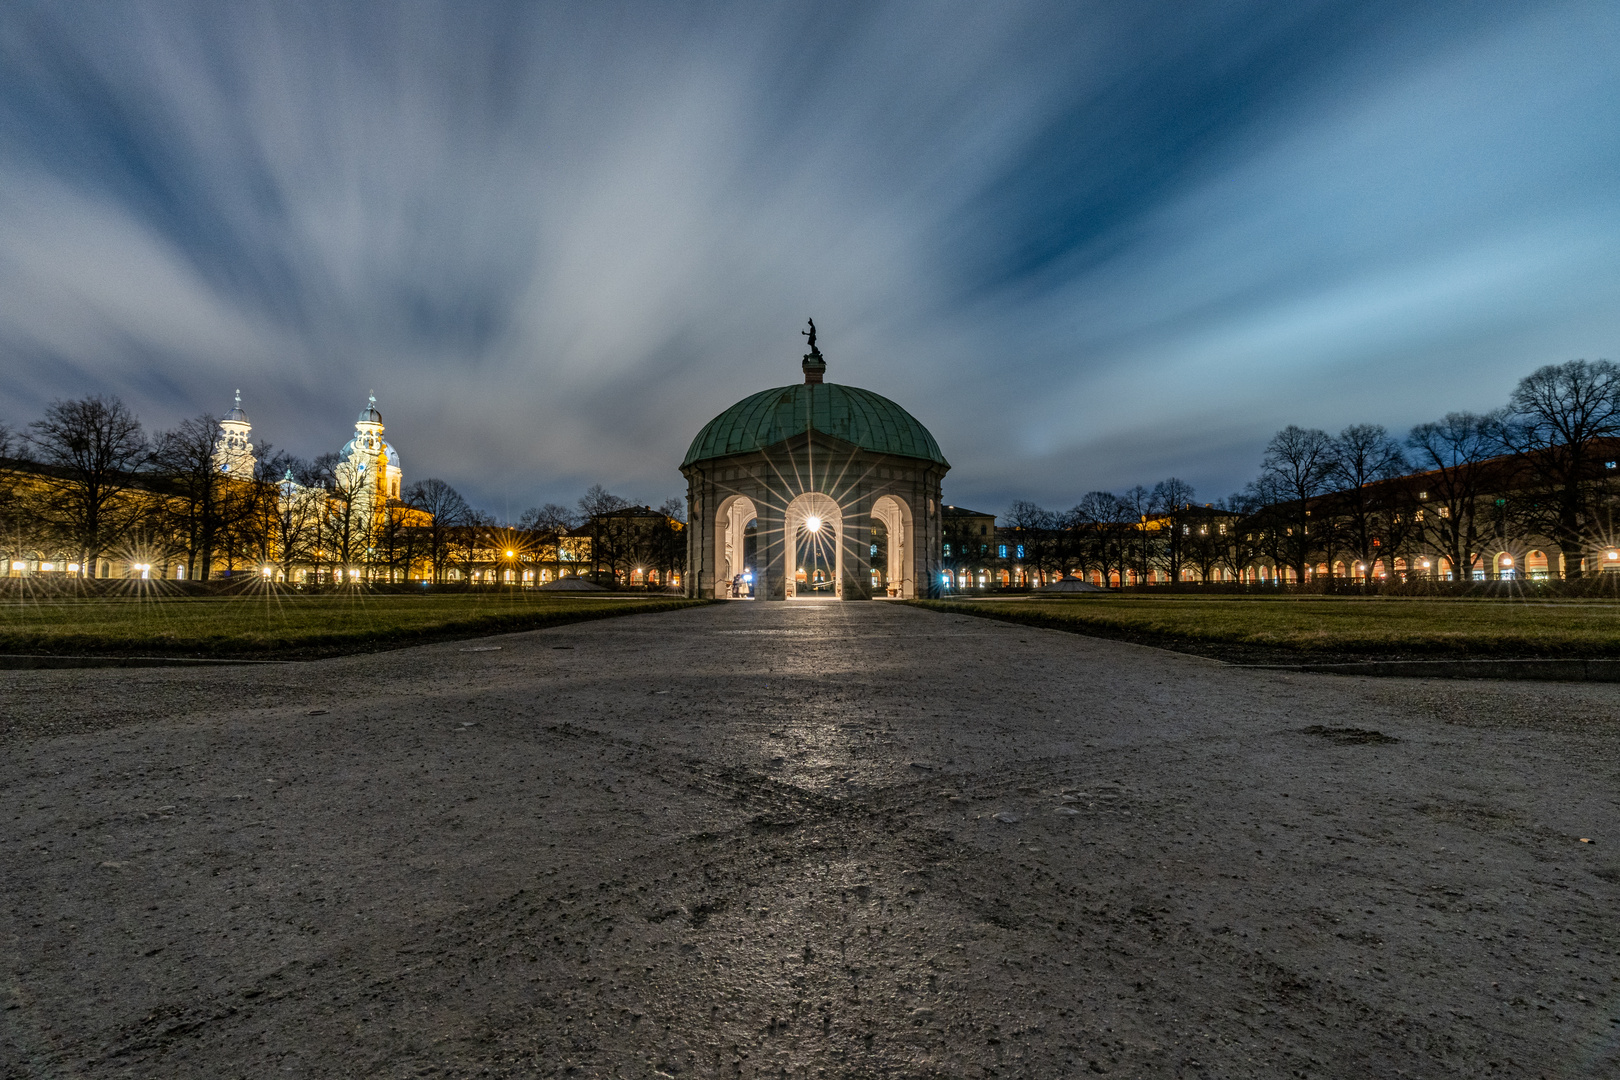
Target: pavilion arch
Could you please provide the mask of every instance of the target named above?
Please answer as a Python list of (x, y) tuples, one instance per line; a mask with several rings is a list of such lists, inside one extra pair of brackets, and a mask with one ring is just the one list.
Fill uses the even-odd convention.
[(908, 570), (915, 564), (913, 517), (911, 509), (905, 500), (891, 494), (884, 494), (873, 502), (872, 517), (883, 525), (887, 535), (887, 557), (884, 575), (888, 583), (895, 588), (897, 597), (910, 599), (916, 596), (916, 582)]
[[(844, 544), (843, 514), (837, 502), (823, 492), (805, 492), (792, 499), (787, 505), (784, 515), (784, 552), (787, 557), (785, 584), (787, 597), (797, 596), (797, 577), (800, 555), (806, 545), (813, 545), (831, 557), (833, 565), (833, 593), (841, 598), (843, 594)], [(808, 529), (811, 518), (819, 521), (819, 529)]]
[(736, 575), (743, 573), (744, 563), (744, 531), (749, 523), (759, 518), (758, 509), (753, 500), (744, 495), (733, 495), (721, 501), (716, 512), (714, 533), (716, 550), (714, 565), (718, 568), (717, 581), (729, 583)]

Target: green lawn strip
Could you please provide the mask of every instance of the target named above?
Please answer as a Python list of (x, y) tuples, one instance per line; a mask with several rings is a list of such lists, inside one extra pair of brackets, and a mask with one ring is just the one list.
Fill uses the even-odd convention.
[(927, 608), (1146, 644), (1240, 662), (1285, 662), (1372, 659), (1545, 658), (1620, 658), (1620, 606), (1550, 606), (1504, 601), (1463, 603), (1406, 599), (1373, 601), (1317, 599), (1280, 602), (1272, 600), (1103, 597), (1068, 600), (917, 601)]
[(256, 659), (298, 659), (400, 647), (433, 641), (521, 631), (628, 614), (667, 611), (706, 603), (678, 598), (643, 599), (630, 597), (515, 599), (456, 596), (452, 597), (389, 597), (170, 599), (100, 603), (93, 601), (7, 605), (0, 609), (0, 653), (64, 656), (157, 656)]

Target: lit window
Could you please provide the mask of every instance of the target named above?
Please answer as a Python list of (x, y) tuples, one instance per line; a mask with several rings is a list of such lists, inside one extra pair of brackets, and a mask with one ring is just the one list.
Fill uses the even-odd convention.
[(1025, 550), (1024, 545), (1016, 545), (1016, 557), (1020, 559), (1024, 558)]
[(951, 553), (951, 545), (948, 543), (944, 543), (944, 554), (948, 557)]
[(1001, 543), (998, 547), (998, 557), (1005, 559), (1007, 556), (1007, 545)]

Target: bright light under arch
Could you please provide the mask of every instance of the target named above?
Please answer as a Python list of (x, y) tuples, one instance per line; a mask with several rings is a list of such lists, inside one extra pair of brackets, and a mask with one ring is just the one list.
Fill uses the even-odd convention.
[(807, 532), (815, 533), (820, 531), (823, 523), (819, 516), (811, 515), (806, 518), (804, 527)]

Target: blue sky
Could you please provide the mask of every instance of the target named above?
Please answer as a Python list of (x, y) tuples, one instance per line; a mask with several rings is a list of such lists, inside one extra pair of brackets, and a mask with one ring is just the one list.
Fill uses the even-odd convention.
[(1620, 7), (1610, 3), (933, 3), (909, 4), (26, 4), (0, 8), (0, 421), (26, 423), (53, 397), (118, 393), (155, 429), (202, 410), (222, 411), (239, 385), (258, 437), (307, 457), (339, 447), (372, 388), (411, 480), (438, 475), (503, 517), (598, 483), (653, 504), (685, 489), (676, 466), (697, 428), (738, 397), (797, 379), (803, 319), (815, 316), (831, 378), (890, 395), (928, 424), (953, 464), (947, 498), (993, 511), (1020, 497), (1065, 508), (1087, 491), (1180, 476), (1211, 500), (1242, 486), (1277, 427), (1380, 422), (1398, 430), (1458, 408), (1495, 408), (1536, 365), (1620, 355)]

